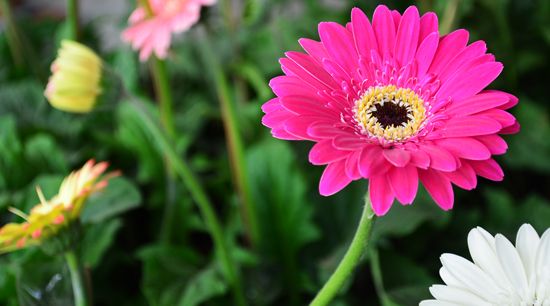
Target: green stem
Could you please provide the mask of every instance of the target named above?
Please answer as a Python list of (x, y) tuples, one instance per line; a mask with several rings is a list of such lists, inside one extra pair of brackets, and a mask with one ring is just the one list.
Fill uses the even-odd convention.
[(324, 306), (329, 304), (341, 288), (352, 272), (354, 270), (366, 248), (374, 217), (368, 195), (367, 193), (365, 204), (361, 218), (355, 234), (351, 243), (346, 253), (336, 269), (329, 279), (318, 293), (309, 306)]
[(152, 60), (151, 58), (152, 72), (160, 111), (161, 121), (170, 138), (175, 137), (175, 129), (173, 115), (173, 101), (166, 64), (164, 60), (160, 59), (153, 55)]
[(372, 247), (369, 253), (370, 257), (370, 262), (371, 272), (373, 279), (375, 289), (380, 301), (382, 305), (393, 305), (384, 288), (382, 274), (378, 252), (375, 247)]
[(449, 33), (455, 21), (457, 13), (457, 10), (461, 0), (449, 0), (446, 5), (445, 9), (441, 23), (440, 32), (441, 34), (445, 34)]
[(21, 70), (24, 64), (23, 54), (23, 50), (21, 42), (19, 38), (18, 32), (12, 12), (11, 7), (8, 0), (1, 0), (1, 9), (6, 22), (6, 32), (8, 44), (10, 51), (16, 67), (19, 70)]
[(171, 164), (175, 172), (180, 178), (187, 188), (198, 207), (212, 237), (215, 247), (217, 257), (221, 264), (225, 277), (231, 285), (233, 289), (235, 301), (235, 305), (244, 306), (246, 303), (244, 296), (239, 273), (232, 255), (229, 251), (229, 247), (223, 233), (221, 225), (215, 213), (212, 205), (206, 193), (188, 165), (184, 160), (180, 158), (173, 147), (170, 142), (159, 127), (150, 116), (142, 102), (136, 99), (131, 99), (133, 105), (142, 118), (149, 131), (159, 146), (158, 149), (164, 154)]
[(70, 251), (65, 252), (65, 257), (70, 273), (74, 297), (75, 306), (87, 306), (88, 304), (86, 289), (84, 284), (84, 280), (81, 267), (80, 262), (77, 256), (73, 250), (68, 250)]
[(78, 40), (79, 32), (79, 9), (78, 0), (67, 0), (66, 4), (67, 6), (67, 21), (69, 24), (69, 36), (68, 38), (72, 40)]
[(245, 225), (248, 237), (254, 246), (259, 238), (258, 224), (255, 204), (252, 197), (247, 172), (246, 163), (244, 155), (244, 148), (238, 125), (239, 120), (235, 111), (235, 106), (233, 102), (228, 83), (218, 58), (217, 58), (213, 52), (205, 32), (203, 29), (199, 30), (203, 39), (200, 39), (201, 54), (203, 57), (203, 63), (210, 68), (212, 77), (215, 85), (218, 98), (221, 108), (221, 112), (227, 144), (229, 153), (230, 165), (233, 177), (241, 202), (241, 216)]

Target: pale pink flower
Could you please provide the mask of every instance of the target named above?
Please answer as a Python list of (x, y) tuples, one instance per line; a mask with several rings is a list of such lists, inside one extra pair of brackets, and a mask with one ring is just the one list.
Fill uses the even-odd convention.
[(331, 22), (319, 23), (320, 42), (301, 38), (300, 43), (307, 53), (287, 52), (280, 62), (285, 75), (272, 79), (270, 85), (277, 97), (264, 104), (262, 108), (265, 114), (261, 122), (271, 129), (274, 137), (290, 140), (307, 140), (315, 142), (309, 154), (309, 161), (316, 165), (327, 165), (320, 181), (319, 192), (327, 196), (338, 192), (354, 180), (368, 179), (370, 197), (375, 214), (383, 215), (389, 210), (395, 198), (404, 205), (411, 204), (415, 198), (420, 180), (438, 205), (445, 210), (452, 208), (454, 200), (452, 184), (470, 191), (477, 186), (477, 175), (496, 181), (503, 180), (503, 172), (492, 156), (506, 153), (507, 145), (499, 134), (517, 133), (520, 125), (511, 114), (505, 111), (517, 104), (518, 98), (502, 91), (484, 90), (500, 73), (504, 67), (487, 50), (484, 41), (477, 41), (468, 45), (469, 35), (463, 28), (444, 36), (439, 35), (437, 17), (432, 11), (421, 16), (416, 7), (410, 6), (403, 15), (382, 5), (375, 10), (372, 23), (360, 9), (353, 9), (350, 22), (344, 26)]
[(152, 12), (150, 17), (145, 8), (139, 5), (131, 15), (129, 19), (130, 26), (122, 33), (122, 39), (127, 42), (132, 44), (133, 48), (140, 51), (140, 60), (145, 62), (153, 53), (159, 58), (166, 58), (171, 41), (172, 34), (182, 33), (190, 29), (193, 25), (199, 21), (201, 7), (214, 4), (217, 0), (145, 0), (149, 1)]

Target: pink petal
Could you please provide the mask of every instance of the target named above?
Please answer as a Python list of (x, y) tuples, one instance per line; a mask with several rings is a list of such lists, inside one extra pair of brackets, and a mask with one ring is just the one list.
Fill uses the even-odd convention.
[(428, 154), (430, 158), (430, 168), (437, 170), (448, 172), (455, 171), (458, 165), (454, 156), (446, 150), (437, 146), (429, 144), (419, 144), (421, 150)]
[(496, 161), (493, 159), (489, 159), (484, 161), (470, 161), (469, 163), (477, 174), (478, 175), (490, 180), (495, 181), (502, 181), (504, 177), (503, 171)]
[(468, 162), (463, 162), (460, 168), (453, 172), (441, 173), (446, 176), (451, 182), (463, 189), (467, 190), (471, 190), (475, 188), (477, 184), (477, 179), (476, 174), (472, 167), (470, 166)]
[(321, 195), (325, 196), (329, 196), (334, 194), (341, 190), (349, 184), (352, 180), (345, 174), (345, 159), (337, 162), (329, 164), (325, 169), (320, 180), (319, 191)]
[(387, 7), (383, 5), (379, 5), (375, 10), (373, 17), (373, 28), (376, 36), (380, 54), (382, 56), (387, 53), (391, 55), (394, 49), (396, 31), (395, 26), (392, 15), (390, 11)]
[(345, 134), (337, 136), (333, 139), (333, 146), (341, 150), (357, 150), (362, 148), (368, 145), (369, 143), (365, 141), (365, 140), (354, 134), (350, 134), (344, 135)]
[(410, 151), (411, 153), (411, 164), (412, 164), (422, 169), (427, 169), (430, 165), (430, 156), (424, 151), (420, 150), (416, 150), (414, 151)]
[(411, 204), (415, 198), (418, 187), (418, 172), (416, 167), (410, 165), (403, 168), (393, 168), (388, 171), (387, 177), (392, 189), (395, 196), (401, 204)]
[(487, 49), (486, 45), (484, 41), (476, 41), (468, 46), (464, 49), (451, 60), (445, 67), (441, 69), (440, 75), (440, 79), (443, 83), (455, 72), (462, 66), (474, 59), (480, 56), (484, 55)]
[(340, 87), (334, 80), (318, 63), (314, 62), (312, 57), (298, 52), (286, 52), (285, 54), (288, 58), (291, 61), (296, 65), (294, 66), (290, 65), (289, 68), (293, 70), (299, 78), (313, 85), (320, 90), (333, 89)]
[(502, 134), (514, 134), (519, 132), (520, 130), (520, 126), (519, 122), (515, 122), (514, 124), (501, 130), (499, 133)]
[(504, 110), (498, 109), (491, 109), (479, 113), (475, 115), (480, 115), (488, 117), (493, 119), (499, 122), (503, 128), (514, 125), (516, 121), (515, 117), (511, 114)]
[(299, 42), (303, 49), (311, 56), (320, 64), (322, 63), (323, 59), (327, 58), (329, 57), (323, 44), (317, 41), (305, 38), (300, 38)]
[(432, 62), (432, 61), (437, 49), (439, 41), (439, 34), (436, 32), (432, 32), (421, 42), (416, 54), (416, 59), (418, 67), (418, 76), (421, 77), (425, 75)]
[(324, 140), (315, 144), (311, 149), (309, 153), (309, 160), (312, 164), (317, 165), (323, 165), (335, 162), (344, 158), (348, 156), (349, 152), (345, 152), (338, 150), (332, 146), (332, 140)]
[(264, 113), (266, 113), (281, 109), (281, 106), (278, 98), (274, 98), (270, 100), (262, 105), (261, 108)]
[(328, 120), (333, 120), (337, 121), (340, 114), (335, 111), (331, 108), (325, 107), (323, 103), (320, 99), (313, 99), (307, 96), (283, 96), (279, 98), (279, 100), (282, 106), (286, 109), (298, 115), (306, 115), (322, 117)]
[(479, 116), (468, 116), (470, 117), (453, 118), (449, 119), (442, 128), (432, 132), (428, 137), (430, 139), (435, 139), (451, 137), (462, 137), (484, 135), (498, 133), (502, 127), (497, 121), (490, 118)]
[(411, 154), (409, 152), (402, 148), (395, 148), (393, 149), (384, 149), (383, 152), (384, 157), (392, 164), (396, 167), (402, 167), (406, 166), (409, 162), (411, 158)]
[(453, 116), (462, 117), (480, 112), (486, 110), (494, 108), (501, 106), (505, 104), (509, 101), (509, 97), (504, 92), (494, 91), (484, 91), (480, 93), (462, 101), (458, 102), (454, 102), (449, 105), (446, 110), (446, 114)]
[(495, 90), (490, 90), (488, 91), (494, 92), (498, 92), (506, 95), (509, 99), (508, 103), (505, 104), (498, 107), (505, 110), (515, 106), (519, 101), (519, 99), (513, 95), (508, 93)]
[(310, 124), (319, 120), (319, 117), (300, 116), (296, 116), (288, 119), (284, 121), (284, 129), (290, 134), (300, 138), (304, 140), (315, 140), (315, 138), (310, 136), (307, 132), (308, 128)]
[(437, 204), (444, 210), (450, 210), (453, 206), (454, 200), (454, 196), (452, 186), (449, 179), (438, 171), (430, 170), (419, 170), (419, 177), (422, 183), (428, 192)]
[(465, 137), (463, 138), (450, 138), (442, 139), (435, 141), (436, 145), (440, 146), (456, 156), (462, 158), (472, 160), (485, 160), (491, 157), (491, 153), (485, 145), (479, 141), (469, 137)]
[(317, 97), (317, 90), (310, 86), (304, 86), (303, 81), (297, 77), (293, 76), (279, 76), (272, 79), (269, 84), (275, 94), (280, 97), (285, 96), (293, 95), (304, 96)]
[(467, 30), (460, 29), (453, 32), (442, 37), (439, 43), (439, 46), (431, 66), (428, 72), (439, 74), (441, 68), (445, 67), (455, 56), (463, 50), (466, 45), (468, 41), (469, 35)]
[(356, 67), (357, 59), (357, 53), (352, 40), (350, 33), (343, 27), (340, 24), (332, 22), (321, 22), (319, 25), (319, 33), (321, 40), (327, 51), (327, 52), (336, 63), (348, 71), (352, 71)]
[(420, 19), (419, 43), (423, 41), (427, 36), (434, 32), (438, 32), (438, 19), (436, 14), (432, 12), (428, 12), (423, 15)]
[(368, 178), (372, 176), (376, 176), (384, 174), (391, 168), (391, 164), (387, 161), (382, 152), (383, 150), (378, 146), (368, 146), (363, 149), (360, 159), (359, 164), (359, 169), (360, 173), (363, 178)]
[(284, 122), (288, 119), (296, 117), (295, 116), (295, 115), (284, 109), (280, 109), (280, 110), (273, 111), (265, 114), (262, 118), (262, 124), (270, 128), (277, 128), (283, 126)]
[(418, 10), (415, 6), (409, 6), (402, 17), (398, 27), (395, 45), (393, 53), (395, 58), (402, 66), (408, 63), (413, 59), (417, 49), (420, 26), (420, 18)]
[(485, 135), (481, 136), (477, 136), (476, 139), (483, 143), (489, 150), (493, 155), (498, 155), (503, 154), (507, 151), (508, 147), (507, 143), (505, 142), (503, 138), (497, 135)]
[(373, 210), (377, 216), (382, 216), (386, 214), (389, 210), (393, 204), (394, 196), (390, 186), (385, 175), (380, 175), (375, 177), (374, 177), (369, 180), (369, 194)]
[(324, 121), (319, 121), (309, 125), (307, 132), (310, 136), (320, 139), (326, 139), (330, 138), (331, 139), (337, 136), (342, 135), (347, 135), (348, 133), (344, 131), (337, 127), (335, 123)]
[(446, 100), (449, 97), (458, 102), (475, 95), (496, 79), (496, 78), (501, 72), (503, 68), (502, 64), (498, 62), (490, 62), (484, 64), (478, 65), (471, 69), (461, 71), (456, 73), (445, 82), (440, 88), (437, 94), (438, 99)]
[(368, 18), (364, 13), (364, 12), (357, 8), (353, 8), (351, 16), (352, 24), (352, 31), (356, 48), (358, 53), (365, 58), (369, 58), (371, 53), (371, 49), (378, 50), (378, 46), (376, 38), (373, 30)]
[(361, 175), (359, 171), (359, 166), (358, 166), (362, 152), (362, 150), (357, 150), (350, 154), (349, 155), (346, 161), (345, 167), (346, 175), (352, 179), (355, 180), (361, 178)]

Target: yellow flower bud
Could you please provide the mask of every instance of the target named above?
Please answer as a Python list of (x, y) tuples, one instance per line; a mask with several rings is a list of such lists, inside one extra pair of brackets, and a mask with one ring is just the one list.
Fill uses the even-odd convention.
[(52, 75), (50, 78), (44, 94), (52, 106), (63, 111), (79, 113), (86, 113), (92, 110), (101, 91), (100, 83), (101, 79), (102, 66), (101, 59), (90, 49), (83, 45), (73, 41), (63, 40), (56, 59), (51, 66)]

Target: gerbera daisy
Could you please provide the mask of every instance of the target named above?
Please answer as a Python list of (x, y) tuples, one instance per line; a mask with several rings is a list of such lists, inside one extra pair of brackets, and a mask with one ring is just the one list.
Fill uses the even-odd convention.
[(95, 105), (98, 96), (102, 91), (100, 86), (102, 67), (102, 61), (92, 50), (85, 46), (73, 41), (65, 40), (61, 42), (61, 47), (58, 52), (58, 56), (51, 66), (52, 75), (49, 80), (44, 94), (52, 106), (58, 109), (69, 112), (84, 113), (91, 111)]
[(96, 164), (93, 160), (90, 160), (79, 170), (72, 173), (64, 179), (59, 189), (59, 193), (49, 200), (46, 199), (39, 188), (36, 189), (41, 203), (33, 207), (28, 215), (16, 209), (10, 209), (16, 214), (26, 220), (22, 223), (10, 223), (0, 228), (0, 253), (7, 252), (29, 246), (39, 244), (43, 241), (55, 235), (61, 230), (71, 224), (80, 217), (85, 202), (89, 195), (102, 189), (107, 185), (108, 179), (118, 174), (114, 173), (103, 175), (108, 165), (105, 161)]
[(499, 75), (503, 68), (487, 50), (483, 40), (468, 44), (469, 34), (463, 28), (444, 36), (439, 35), (437, 17), (432, 11), (420, 17), (416, 7), (410, 6), (403, 15), (380, 4), (375, 10), (372, 23), (360, 9), (353, 8), (350, 21), (344, 26), (331, 22), (319, 23), (320, 42), (308, 39), (298, 41), (307, 53), (287, 52), (280, 61), (284, 74), (271, 80), (270, 85), (277, 97), (263, 104), (263, 124), (272, 129), (273, 137), (289, 140), (307, 140), (316, 142), (309, 154), (309, 161), (316, 165), (326, 165), (319, 188), (321, 194), (327, 196), (338, 192), (354, 180), (369, 179), (369, 191), (373, 209), (377, 215), (385, 215), (396, 197), (401, 204), (411, 204), (416, 197), (419, 179), (437, 204), (445, 210), (452, 208), (454, 199), (451, 183), (468, 190), (476, 187), (478, 175), (494, 181), (503, 180), (503, 172), (492, 156), (505, 153), (507, 146), (499, 134), (515, 133), (520, 129), (516, 119), (505, 110), (517, 104), (518, 99), (505, 92), (483, 89)]
[(515, 246), (502, 235), (498, 234), (494, 237), (486, 231), (479, 227), (471, 230), (468, 236), (468, 245), (473, 262), (453, 254), (442, 254), (441, 259), (443, 266), (439, 272), (446, 285), (435, 285), (431, 287), (430, 291), (436, 300), (421, 301), (420, 306), (470, 305), (491, 306), (517, 305), (542, 306), (550, 305), (550, 230), (546, 230), (541, 239), (531, 225), (525, 223), (518, 231)]
[(122, 33), (123, 40), (132, 44), (133, 48), (140, 51), (140, 61), (146, 61), (153, 52), (159, 58), (166, 58), (170, 45), (172, 33), (181, 33), (186, 31), (192, 26), (199, 21), (201, 7), (214, 4), (217, 0), (143, 0), (141, 2), (148, 6), (139, 5), (129, 18), (130, 27)]

